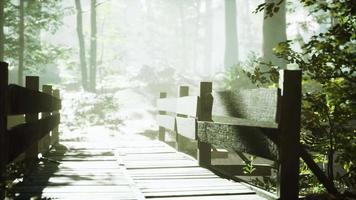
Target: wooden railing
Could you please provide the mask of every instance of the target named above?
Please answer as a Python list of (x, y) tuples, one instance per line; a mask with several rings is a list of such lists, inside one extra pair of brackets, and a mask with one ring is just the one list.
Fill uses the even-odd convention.
[[(176, 141), (178, 150), (184, 145), (182, 141), (189, 139), (197, 141), (197, 158), (200, 165), (211, 169), (224, 168), (230, 171), (241, 171), (243, 165), (229, 166), (212, 166), (211, 159), (213, 149), (218, 148), (230, 149), (238, 153), (244, 161), (242, 152), (275, 161), (277, 165), (277, 198), (281, 199), (290, 200), (298, 198), (298, 190), (300, 145), (299, 141), (300, 137), (301, 91), (301, 70), (282, 70), (280, 74), (279, 88), (270, 89), (252, 89), (233, 92), (229, 91), (217, 92), (212, 91), (212, 82), (201, 82), (198, 96), (189, 96), (189, 90), (187, 86), (180, 87), (179, 98), (167, 98), (167, 93), (161, 93), (157, 105), (159, 112), (157, 119), (159, 126), (159, 139), (165, 141), (167, 130), (173, 131), (176, 135)], [(260, 175), (270, 172), (270, 167), (261, 165), (255, 171), (260, 171)]]
[[(43, 85), (42, 92), (39, 91), (39, 78), (35, 76), (26, 76), (26, 87), (22, 87), (17, 85), (8, 84), (8, 64), (4, 62), (0, 62), (0, 174), (3, 174), (5, 169), (8, 164), (22, 158), (28, 163), (34, 162), (38, 158), (38, 154), (47, 152), (51, 146), (58, 141), (58, 127), (60, 120), (59, 110), (61, 109), (61, 101), (59, 97), (59, 90), (52, 90), (52, 86), (48, 85)], [(21, 123), (12, 127), (8, 127), (8, 119), (15, 115), (19, 116), (24, 115), (24, 123)], [(41, 118), (39, 118), (39, 113), (41, 113)]]

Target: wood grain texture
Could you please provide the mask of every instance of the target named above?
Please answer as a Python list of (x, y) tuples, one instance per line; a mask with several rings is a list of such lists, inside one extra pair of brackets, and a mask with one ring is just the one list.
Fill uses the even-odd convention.
[(225, 148), (231, 148), (237, 151), (249, 153), (254, 155), (273, 160), (277, 159), (278, 152), (277, 145), (273, 143), (273, 141), (263, 133), (266, 131), (260, 128), (252, 127), (246, 127), (220, 123), (212, 122), (202, 122), (198, 121), (198, 135), (199, 141), (206, 142), (218, 147)]
[(213, 110), (213, 115), (220, 116), (227, 116), (239, 118), (242, 118), (259, 121), (264, 121), (275, 122), (277, 113), (277, 89), (270, 89), (261, 88), (257, 89), (242, 90), (234, 92), (230, 91), (213, 92), (214, 99)]
[(278, 124), (273, 122), (263, 121), (259, 121), (242, 118), (231, 117), (221, 116), (212, 116), (214, 122), (227, 124), (232, 125), (248, 127), (252, 127), (265, 128), (277, 129), (278, 128)]
[[(207, 169), (198, 166), (197, 160), (176, 151), (171, 147), (166, 144), (163, 148), (174, 150), (172, 153), (162, 153), (152, 152), (143, 156), (140, 154), (125, 154), (127, 150), (134, 151), (141, 144), (137, 144), (127, 148), (126, 150), (123, 149), (118, 149), (119, 152), (125, 150), (119, 156), (123, 166), (128, 170), (128, 174), (132, 177), (137, 186), (147, 199), (153, 199), (157, 198), (162, 199), (212, 199), (217, 200), (236, 199), (240, 200), (245, 199), (254, 199), (259, 200), (264, 199), (257, 196), (254, 191), (239, 183), (227, 180), (219, 177)], [(148, 144), (155, 141), (147, 141)], [(130, 141), (131, 144), (136, 142)]]

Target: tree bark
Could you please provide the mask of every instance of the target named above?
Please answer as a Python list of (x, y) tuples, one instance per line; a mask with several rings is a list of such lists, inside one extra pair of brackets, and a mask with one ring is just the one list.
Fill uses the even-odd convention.
[(90, 89), (91, 91), (95, 91), (96, 85), (96, 78), (97, 58), (97, 33), (96, 14), (96, 0), (91, 0), (91, 30), (90, 49)]
[(24, 62), (24, 47), (25, 49), (24, 32), (25, 28), (24, 21), (24, 0), (20, 0), (19, 12), (20, 16), (19, 27), (19, 57), (18, 76), (18, 85), (22, 86), (23, 84), (23, 80)]
[(82, 14), (82, 10), (81, 1), (79, 0), (75, 0), (75, 4), (77, 12), (76, 19), (77, 17), (77, 21), (76, 28), (78, 37), (79, 47), (79, 56), (80, 60), (81, 76), (82, 86), (84, 90), (87, 90), (88, 88), (88, 76), (86, 59), (85, 52), (85, 44), (83, 30)]
[[(281, 4), (278, 12), (273, 14), (273, 15), (274, 16), (265, 18), (263, 22), (263, 58), (264, 62), (268, 63), (270, 62), (274, 65), (276, 65), (282, 68), (286, 68), (286, 61), (282, 59), (277, 58), (273, 53), (273, 48), (275, 48), (278, 44), (279, 43), (287, 40), (286, 31), (286, 13), (285, 2), (284, 0), (282, 4)], [(276, 3), (276, 4), (281, 0), (267, 0), (264, 2), (269, 3)], [(264, 16), (266, 16), (266, 8), (264, 12)]]
[(225, 57), (224, 61), (225, 69), (229, 68), (238, 63), (239, 58), (238, 45), (237, 24), (236, 1), (234, 0), (225, 0)]
[(5, 19), (4, 12), (5, 0), (0, 0), (0, 61), (3, 61), (4, 59), (4, 45), (5, 41), (4, 26)]

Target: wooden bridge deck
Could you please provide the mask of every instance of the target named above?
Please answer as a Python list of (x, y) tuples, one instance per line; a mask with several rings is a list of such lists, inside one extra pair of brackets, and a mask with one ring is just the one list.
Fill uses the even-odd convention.
[(190, 157), (177, 151), (164, 143), (137, 135), (125, 136), (110, 144), (80, 141), (61, 141), (30, 174), (22, 183), (15, 187), (16, 199), (28, 199), (34, 196), (50, 199), (143, 199), (168, 200), (245, 200), (258, 200), (262, 199), (244, 185), (221, 178), (208, 170), (198, 166), (197, 161)]

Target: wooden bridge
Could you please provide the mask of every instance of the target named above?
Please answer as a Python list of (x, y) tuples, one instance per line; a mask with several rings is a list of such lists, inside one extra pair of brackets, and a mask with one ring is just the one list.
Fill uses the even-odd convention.
[[(0, 68), (0, 162), (1, 172), (5, 172), (8, 165), (21, 160), (25, 166), (23, 181), (15, 185), (10, 191), (14, 199), (29, 199), (33, 197), (56, 199), (148, 199), (173, 200), (257, 199), (298, 199), (298, 177), (300, 149), (299, 138), (301, 79), (300, 71), (282, 71), (279, 89), (266, 89), (242, 90), (237, 94), (222, 92), (213, 92), (211, 83), (202, 81), (198, 95), (189, 96), (189, 87), (180, 87), (178, 98), (164, 98), (168, 95), (162, 92), (157, 103), (158, 110), (159, 140), (154, 140), (138, 135), (130, 135), (118, 132), (115, 136), (99, 135), (107, 139), (105, 143), (101, 143), (87, 135), (74, 135), (69, 139), (63, 139), (58, 136), (59, 113), (61, 106), (58, 89), (52, 91), (51, 86), (44, 86), (42, 92), (38, 92), (39, 86), (38, 77), (26, 77), (26, 87), (8, 84), (7, 64), (2, 62)], [(236, 152), (247, 163), (248, 161), (242, 152), (275, 161), (278, 171), (277, 194), (275, 195), (244, 183), (236, 181), (235, 175), (242, 175), (242, 168), (247, 164), (231, 165), (214, 165), (212, 159), (216, 156), (226, 156), (226, 152), (219, 153), (216, 146)], [(7, 120), (11, 115), (25, 114), (25, 123), (9, 128)], [(271, 175), (272, 165), (256, 165), (255, 175)], [(233, 107), (232, 100), (239, 105), (233, 109), (225, 109)], [(38, 153), (46, 155), (38, 160)], [(38, 113), (42, 113), (39, 119)], [(190, 155), (178, 151), (190, 153)]]

